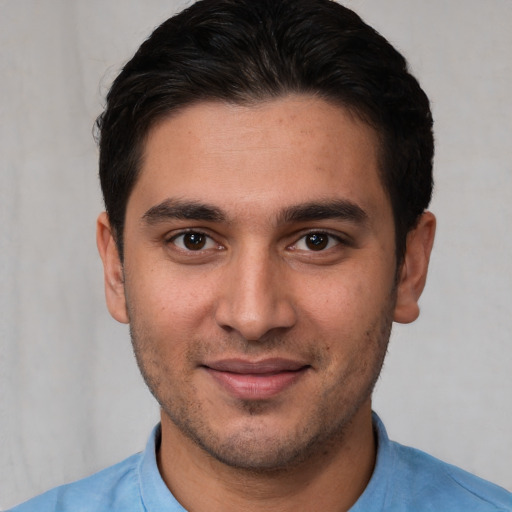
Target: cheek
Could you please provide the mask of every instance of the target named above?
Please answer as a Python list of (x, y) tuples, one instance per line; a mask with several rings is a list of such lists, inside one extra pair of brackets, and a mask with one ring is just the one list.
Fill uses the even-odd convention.
[(143, 272), (132, 275), (128, 273), (126, 281), (127, 300), (132, 313), (136, 316), (135, 321), (150, 323), (153, 329), (158, 330), (172, 329), (174, 331), (182, 329), (188, 325), (197, 327), (210, 309), (213, 301), (212, 293), (215, 288), (209, 281), (207, 276), (200, 275), (182, 270), (178, 272), (169, 265), (160, 263)]
[(337, 333), (341, 335), (354, 330), (364, 330), (382, 311), (383, 306), (389, 299), (389, 289), (379, 289), (377, 280), (371, 284), (361, 278), (361, 274), (354, 272), (349, 277), (328, 280), (322, 284), (317, 284), (316, 293), (310, 293), (314, 286), (306, 286), (300, 297), (308, 297), (308, 300), (301, 300), (301, 308), (305, 317), (333, 335)]
[(384, 351), (390, 324), (390, 313), (393, 307), (392, 285), (383, 282), (381, 274), (379, 278), (355, 271), (338, 280), (330, 280), (319, 293), (311, 295), (307, 304), (302, 304), (303, 328), (308, 331), (316, 343), (320, 343), (329, 369), (330, 379), (336, 380), (353, 373), (363, 374), (368, 370), (367, 366), (373, 366), (372, 360)]
[(196, 310), (199, 306), (198, 299), (194, 299), (191, 295), (180, 291), (180, 280), (149, 279), (152, 273), (148, 272), (143, 279), (132, 279), (126, 281), (127, 302), (132, 340), (143, 375), (149, 376), (152, 383), (151, 388), (158, 388), (161, 374), (172, 380), (176, 370), (180, 368), (182, 372), (187, 365), (188, 352), (190, 340), (197, 336), (198, 315)]

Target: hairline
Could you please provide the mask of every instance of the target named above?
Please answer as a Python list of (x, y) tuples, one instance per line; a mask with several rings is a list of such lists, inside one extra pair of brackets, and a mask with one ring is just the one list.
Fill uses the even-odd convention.
[[(125, 204), (122, 221), (122, 233), (118, 233), (113, 228), (113, 234), (122, 264), (124, 260), (124, 240), (126, 215), (131, 196), (140, 178), (144, 165), (148, 140), (151, 135), (158, 126), (194, 106), (205, 104), (219, 104), (229, 106), (241, 106), (251, 108), (292, 97), (301, 98), (317, 98), (335, 107), (343, 109), (351, 118), (364, 124), (372, 130), (377, 141), (376, 154), (377, 174), (383, 190), (388, 200), (392, 211), (395, 242), (395, 254), (397, 258), (397, 266), (402, 262), (404, 250), (400, 250), (401, 245), (398, 240), (397, 220), (391, 192), (386, 182), (386, 146), (384, 130), (378, 127), (377, 122), (373, 121), (371, 115), (362, 108), (326, 94), (320, 91), (308, 91), (284, 90), (278, 94), (254, 95), (247, 93), (243, 96), (231, 98), (223, 98), (219, 96), (212, 95), (199, 98), (194, 98), (175, 106), (170, 106), (159, 114), (154, 115), (141, 130), (142, 134), (133, 150), (136, 163), (135, 178), (132, 183)], [(411, 226), (407, 233), (416, 227)]]

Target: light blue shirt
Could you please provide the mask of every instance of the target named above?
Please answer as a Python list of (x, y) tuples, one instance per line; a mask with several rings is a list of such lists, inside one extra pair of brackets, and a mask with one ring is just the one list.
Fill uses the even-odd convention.
[[(377, 436), (378, 446), (376, 465), (370, 482), (350, 512), (378, 512), (382, 511), (401, 512), (424, 512), (428, 511), (443, 512), (512, 512), (512, 494), (505, 490), (453, 466), (442, 462), (418, 450), (390, 441), (381, 420), (374, 413), (374, 425)], [(179, 504), (164, 483), (158, 471), (155, 448), (159, 443), (160, 430), (158, 425), (152, 432), (144, 452), (130, 457), (124, 461), (82, 480), (53, 489), (11, 510), (11, 512), (185, 512), (184, 508)]]

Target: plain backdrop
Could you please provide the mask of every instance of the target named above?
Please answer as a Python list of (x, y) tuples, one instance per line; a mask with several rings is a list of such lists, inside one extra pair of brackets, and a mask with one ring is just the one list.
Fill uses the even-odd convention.
[[(172, 0), (0, 0), (0, 510), (53, 486), (88, 475), (143, 448), (151, 427), (158, 419), (158, 409), (139, 376), (133, 359), (126, 326), (116, 325), (104, 308), (102, 270), (95, 246), (95, 218), (102, 207), (97, 176), (97, 151), (91, 134), (95, 117), (101, 112), (103, 99), (111, 80), (153, 28), (186, 3)], [(438, 216), (438, 233), (420, 319), (413, 325), (395, 328), (384, 370), (376, 391), (374, 406), (384, 420), (393, 439), (418, 447), (512, 490), (512, 102), (509, 93), (512, 81), (512, 2), (508, 0), (355, 0), (346, 2), (403, 52), (432, 100), (437, 144), (435, 166), (436, 186), (432, 209)]]

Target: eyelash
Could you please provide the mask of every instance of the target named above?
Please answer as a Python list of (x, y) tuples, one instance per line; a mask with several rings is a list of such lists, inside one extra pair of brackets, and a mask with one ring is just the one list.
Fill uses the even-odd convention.
[[(286, 247), (291, 250), (302, 250), (306, 252), (324, 252), (338, 245), (343, 245), (348, 246), (351, 244), (346, 239), (328, 232), (320, 230), (313, 230), (302, 235), (294, 242)], [(199, 238), (204, 237), (205, 245), (214, 243), (218, 249), (223, 248), (211, 236), (206, 233), (199, 230), (192, 230), (192, 229), (173, 235), (165, 243), (171, 243), (178, 247), (181, 251), (192, 253), (199, 253), (205, 250), (211, 249), (213, 247), (206, 247), (202, 246), (195, 250), (185, 246), (184, 240), (181, 245), (176, 243), (177, 240), (186, 236), (187, 235), (197, 235)], [(307, 237), (327, 237), (327, 243), (323, 248), (321, 243), (318, 244), (318, 250), (310, 248), (302, 249), (297, 249), (297, 247), (301, 242), (307, 244)], [(198, 240), (198, 245), (201, 243)]]
[[(192, 253), (197, 252), (199, 253), (203, 250), (208, 250), (201, 246), (198, 250), (194, 250), (186, 247), (180, 247), (176, 242), (178, 239), (183, 238), (187, 235), (196, 235), (199, 237), (204, 237), (205, 241), (205, 244), (211, 243), (213, 242), (217, 247), (217, 248), (221, 247), (212, 237), (205, 233), (199, 230), (194, 230), (190, 229), (192, 230), (183, 231), (170, 237), (165, 243), (171, 243), (175, 245), (184, 252), (188, 252)], [(184, 241), (182, 245), (185, 245)]]
[[(324, 252), (338, 245), (349, 245), (347, 241), (338, 235), (335, 235), (326, 231), (318, 230), (313, 230), (309, 232), (304, 234), (295, 242), (289, 247), (293, 250), (303, 250), (307, 252)], [(308, 237), (321, 237), (327, 237), (327, 241), (324, 247), (320, 242), (317, 246), (318, 250), (312, 249), (311, 247), (308, 249), (297, 249), (297, 246), (302, 242), (305, 246), (308, 242)]]

